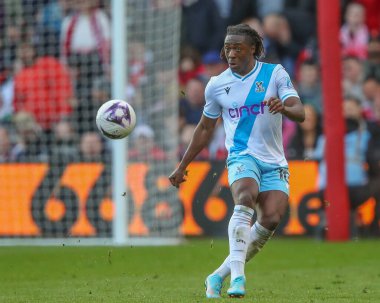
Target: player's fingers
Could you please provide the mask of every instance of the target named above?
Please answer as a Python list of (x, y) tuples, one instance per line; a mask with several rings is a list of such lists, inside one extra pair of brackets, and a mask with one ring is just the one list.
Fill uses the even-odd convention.
[(175, 181), (173, 177), (170, 177), (169, 180), (173, 187), (174, 185), (175, 187)]
[(268, 101), (267, 103), (269, 107), (272, 107), (279, 102), (279, 99), (277, 98), (271, 97)]
[(269, 105), (269, 110), (274, 110), (272, 109), (276, 107), (278, 103), (277, 104), (276, 100), (272, 100)]
[(186, 181), (186, 179), (182, 177), (182, 178), (177, 179), (175, 183), (175, 187), (178, 188), (179, 188), (180, 184)]
[(273, 113), (279, 113), (283, 111), (283, 107), (284, 108), (282, 104), (278, 105), (273, 111)]
[(169, 175), (169, 180), (173, 186), (177, 187), (177, 178), (175, 174), (174, 174), (170, 176)]
[(283, 106), (282, 105), (281, 103), (277, 103), (277, 102), (270, 108), (270, 112), (273, 113), (277, 113), (281, 111)]

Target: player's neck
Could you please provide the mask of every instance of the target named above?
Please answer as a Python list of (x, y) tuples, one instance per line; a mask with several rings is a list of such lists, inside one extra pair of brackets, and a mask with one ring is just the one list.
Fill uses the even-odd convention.
[(240, 72), (235, 73), (237, 74), (242, 77), (243, 77), (249, 74), (255, 67), (257, 63), (257, 61), (256, 60), (252, 60), (254, 61), (245, 68), (245, 69)]

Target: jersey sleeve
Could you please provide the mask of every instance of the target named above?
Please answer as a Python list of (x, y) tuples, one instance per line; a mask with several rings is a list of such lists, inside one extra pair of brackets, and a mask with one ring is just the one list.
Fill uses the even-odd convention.
[(222, 109), (215, 97), (215, 93), (214, 90), (215, 90), (213, 82), (213, 78), (211, 78), (207, 85), (205, 89), (205, 97), (206, 103), (204, 107), (203, 114), (207, 117), (213, 119), (217, 119), (221, 114)]
[(283, 66), (279, 65), (279, 67), (276, 73), (276, 78), (275, 78), (278, 95), (282, 102), (284, 102), (287, 98), (291, 97), (295, 97), (299, 98), (299, 96), (293, 85), (289, 75), (286, 71)]

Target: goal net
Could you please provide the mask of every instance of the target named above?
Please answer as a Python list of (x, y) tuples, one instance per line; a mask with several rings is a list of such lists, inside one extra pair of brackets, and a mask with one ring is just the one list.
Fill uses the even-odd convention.
[[(96, 129), (95, 116), (100, 105), (111, 98), (112, 70), (116, 64), (125, 64), (111, 60), (112, 39), (119, 39), (112, 29), (111, 1), (91, 0), (5, 0), (0, 2), (0, 220), (0, 243), (16, 239), (23, 243), (32, 239), (44, 244), (51, 239), (65, 239), (78, 243), (90, 241), (95, 244), (111, 243), (114, 217), (111, 141), (102, 137)], [(178, 198), (177, 191), (169, 185), (167, 176), (174, 169), (177, 159), (177, 66), (179, 50), (180, 20), (180, 5), (174, 0), (143, 1), (137, 0), (123, 1), (126, 9), (127, 61), (128, 80), (125, 84), (125, 99), (134, 107), (138, 121), (135, 130), (128, 138), (127, 159), (116, 160), (116, 165), (126, 165), (126, 192), (121, 194), (128, 205), (124, 227), (129, 239), (148, 239), (179, 238), (184, 209)]]

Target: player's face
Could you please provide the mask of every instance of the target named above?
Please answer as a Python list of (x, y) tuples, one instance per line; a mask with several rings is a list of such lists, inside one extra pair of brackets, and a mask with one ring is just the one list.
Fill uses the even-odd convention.
[(230, 69), (234, 72), (242, 76), (246, 75), (252, 70), (255, 63), (255, 59), (254, 59), (253, 55), (255, 51), (255, 47), (250, 44), (246, 36), (242, 35), (227, 35), (225, 39), (224, 46), (225, 55), (229, 65)]

